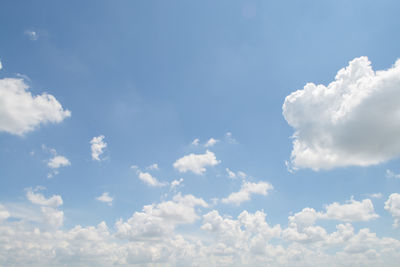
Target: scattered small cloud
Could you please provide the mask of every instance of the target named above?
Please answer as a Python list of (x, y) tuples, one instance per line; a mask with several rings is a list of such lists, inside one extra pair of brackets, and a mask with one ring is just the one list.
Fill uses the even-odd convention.
[(225, 137), (228, 143), (233, 144), (238, 144), (237, 140), (235, 138), (234, 139), (232, 134), (231, 132), (227, 132), (225, 135)]
[(233, 179), (236, 178), (236, 174), (228, 168), (225, 169), (228, 175), (228, 177)]
[(27, 30), (23, 33), (32, 41), (34, 41), (38, 40), (39, 36), (37, 32), (32, 30)]
[(185, 156), (177, 160), (173, 165), (174, 168), (183, 173), (190, 171), (194, 173), (200, 175), (205, 173), (207, 165), (208, 166), (214, 166), (220, 163), (216, 158), (215, 154), (208, 150), (203, 154), (193, 154), (193, 153)]
[(387, 178), (391, 178), (400, 179), (400, 174), (397, 174), (392, 171), (388, 169), (386, 171), (386, 176)]
[(227, 198), (223, 198), (221, 201), (226, 204), (231, 204), (240, 205), (241, 203), (245, 201), (249, 201), (251, 199), (251, 195), (256, 194), (262, 195), (266, 196), (267, 195), (269, 191), (273, 189), (272, 185), (266, 182), (260, 182), (256, 183), (248, 182), (244, 182), (241, 187), (241, 189), (237, 192), (231, 193)]
[(62, 167), (66, 167), (71, 165), (71, 163), (68, 158), (64, 157), (66, 156), (58, 155), (57, 151), (53, 148), (50, 148), (44, 145), (42, 145), (42, 149), (52, 154), (52, 156), (47, 162), (47, 166), (51, 169), (52, 169), (50, 173), (48, 173), (47, 177), (50, 178), (51, 178), (59, 173), (59, 171), (58, 169)]
[(219, 143), (219, 140), (212, 138), (210, 138), (205, 144), (204, 146), (206, 147), (210, 147), (214, 146), (218, 141)]
[(100, 136), (95, 137), (94, 136), (90, 142), (91, 146), (91, 151), (92, 159), (97, 161), (101, 161), (102, 160), (100, 157), (103, 153), (104, 152), (103, 150), (107, 147), (107, 143), (105, 142), (104, 141), (105, 136), (104, 135), (100, 135)]
[(170, 189), (172, 190), (177, 188), (178, 187), (183, 183), (184, 179), (182, 178), (178, 179), (180, 180), (173, 180), (170, 185)]
[(193, 140), (191, 144), (194, 146), (198, 146), (199, 144), (199, 139), (197, 138)]
[(400, 221), (400, 194), (396, 193), (394, 193), (390, 195), (388, 199), (385, 203), (384, 209), (391, 213), (391, 214), (394, 219), (394, 223), (393, 225), (396, 229), (399, 225)]
[(108, 192), (104, 192), (101, 196), (97, 197), (96, 196), (96, 200), (101, 201), (99, 202), (107, 203), (107, 205), (112, 206), (113, 198), (114, 197), (109, 196), (109, 193)]
[(155, 163), (151, 165), (145, 168), (148, 170), (159, 170), (158, 164), (156, 163)]

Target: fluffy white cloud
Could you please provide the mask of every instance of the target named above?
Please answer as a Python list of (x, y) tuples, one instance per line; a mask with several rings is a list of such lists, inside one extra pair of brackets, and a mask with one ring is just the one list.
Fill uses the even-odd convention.
[(395, 220), (393, 225), (394, 227), (398, 227), (399, 226), (400, 218), (400, 194), (396, 193), (394, 193), (390, 195), (388, 199), (385, 203), (385, 207), (384, 205), (385, 210), (389, 211), (394, 218)]
[(185, 172), (190, 171), (196, 174), (202, 174), (206, 171), (206, 167), (209, 166), (214, 166), (220, 163), (216, 158), (215, 154), (211, 151), (207, 150), (205, 154), (193, 154), (193, 153), (185, 156), (177, 160), (172, 166), (180, 172)]
[(90, 142), (91, 146), (92, 159), (98, 161), (102, 160), (100, 158), (104, 151), (103, 150), (107, 147), (107, 143), (103, 141), (105, 137), (104, 135), (100, 135), (100, 136), (95, 137), (94, 136)]
[(160, 239), (172, 234), (176, 226), (180, 224), (185, 224), (192, 223), (199, 217), (195, 209), (196, 206), (207, 207), (208, 205), (203, 199), (197, 198), (191, 195), (182, 196), (181, 194), (176, 194), (172, 200), (163, 202), (156, 204), (144, 206), (142, 212), (136, 212), (125, 222), (120, 220), (116, 223), (117, 235), (121, 238), (127, 238), (132, 240), (153, 239)]
[(318, 212), (311, 208), (305, 208), (300, 212), (294, 215), (289, 217), (289, 222), (297, 225), (306, 226), (310, 226), (314, 224), (317, 219), (324, 219), (337, 220), (347, 222), (364, 221), (368, 221), (380, 217), (374, 212), (374, 207), (370, 199), (365, 199), (361, 201), (357, 201), (352, 198), (344, 204), (336, 202), (326, 205), (325, 206), (325, 212)]
[(206, 147), (210, 147), (214, 146), (218, 141), (219, 143), (219, 140), (212, 138), (210, 138), (205, 144), (204, 146)]
[(352, 198), (345, 204), (340, 204), (336, 202), (330, 204), (325, 207), (326, 211), (324, 215), (326, 218), (339, 220), (347, 222), (358, 221), (367, 221), (380, 217), (374, 212), (374, 208), (371, 199), (365, 199), (360, 202), (355, 200)]
[(28, 188), (26, 196), (27, 198), (31, 203), (44, 206), (55, 207), (61, 206), (63, 203), (63, 201), (60, 195), (54, 195), (49, 198), (44, 197), (43, 194), (39, 193), (37, 193), (33, 190), (30, 188)]
[(71, 165), (70, 161), (65, 157), (64, 156), (56, 155), (48, 161), (48, 167), (52, 168), (53, 169), (58, 169), (58, 168), (67, 166)]
[(240, 191), (232, 193), (226, 198), (223, 198), (222, 201), (223, 203), (240, 205), (242, 202), (250, 200), (252, 194), (257, 194), (266, 196), (269, 193), (267, 192), (273, 189), (272, 185), (266, 182), (260, 182), (256, 183), (248, 182), (244, 182), (241, 187)]
[[(263, 211), (249, 212), (244, 210), (236, 218), (226, 215), (221, 215), (216, 209), (201, 216), (200, 208), (207, 208), (207, 203), (203, 200), (190, 195), (183, 196), (179, 194), (170, 200), (144, 206), (143, 210), (135, 213), (127, 220), (118, 220), (114, 227), (109, 228), (105, 222), (101, 222), (97, 225), (83, 227), (78, 225), (70, 229), (56, 228), (62, 224), (62, 212), (43, 205), (42, 215), (46, 220), (33, 222), (13, 220), (0, 220), (0, 266), (61, 266), (65, 265), (80, 266), (206, 266), (345, 266), (397, 266), (400, 259), (400, 242), (392, 238), (379, 237), (368, 228), (357, 230), (349, 223), (336, 225), (336, 230), (330, 232), (314, 223), (319, 213), (309, 207), (290, 217), (288, 227), (283, 229), (278, 225), (269, 225), (266, 219), (266, 215)], [(200, 229), (196, 222), (201, 217), (203, 221)], [(0, 204), (0, 216), (5, 209)]]
[(366, 166), (383, 162), (400, 155), (400, 120), (398, 115), (400, 111), (400, 60), (397, 61), (393, 67), (386, 70), (374, 72), (367, 57), (360, 57), (351, 61), (347, 67), (338, 71), (334, 81), (327, 86), (310, 83), (306, 84), (303, 89), (292, 93), (286, 97), (283, 107), (283, 114), (288, 124), (295, 129), (291, 161), (294, 169), (298, 168), (327, 169), (343, 166)]
[(158, 180), (149, 173), (148, 172), (144, 172), (138, 171), (138, 175), (139, 179), (143, 181), (145, 183), (150, 186), (157, 187), (165, 186), (167, 184), (159, 182)]
[(34, 96), (28, 91), (28, 85), (26, 85), (22, 79), (6, 78), (0, 80), (0, 131), (6, 132), (17, 135), (22, 135), (37, 128), (42, 124), (51, 123), (59, 123), (71, 115), (70, 111), (64, 109), (54, 96), (46, 93)]
[(104, 192), (101, 196), (97, 197), (96, 196), (96, 200), (100, 201), (101, 202), (107, 203), (110, 207), (112, 205), (113, 197), (109, 196), (109, 193), (108, 192)]

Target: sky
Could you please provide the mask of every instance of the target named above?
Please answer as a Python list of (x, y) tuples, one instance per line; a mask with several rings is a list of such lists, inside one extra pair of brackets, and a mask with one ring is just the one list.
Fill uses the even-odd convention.
[(396, 266), (400, 259), (400, 44), (398, 11), (400, 2), (392, 0), (257, 1), (253, 0), (154, 1), (103, 0), (81, 1), (22, 1), (2, 0), (0, 6), (0, 266), (342, 266)]

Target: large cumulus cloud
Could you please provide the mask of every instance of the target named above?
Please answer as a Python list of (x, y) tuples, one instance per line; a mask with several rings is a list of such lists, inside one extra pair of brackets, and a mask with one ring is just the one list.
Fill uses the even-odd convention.
[(308, 83), (300, 90), (294, 92), (287, 96), (283, 105), (283, 114), (286, 120), (295, 130), (293, 137), (293, 149), (291, 155), (291, 163), (293, 168), (311, 168), (315, 170), (346, 166), (366, 166), (380, 163), (400, 155), (400, 94), (400, 59), (389, 69), (375, 72), (372, 68), (370, 62), (367, 57), (360, 57), (351, 61), (347, 67), (338, 71), (334, 81), (327, 86)]

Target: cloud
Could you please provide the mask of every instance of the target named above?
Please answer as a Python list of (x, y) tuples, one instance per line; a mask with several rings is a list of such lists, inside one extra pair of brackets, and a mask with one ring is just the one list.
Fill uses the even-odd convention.
[(330, 219), (334, 219), (346, 222), (361, 221), (367, 221), (380, 217), (374, 212), (374, 208), (371, 199), (365, 199), (361, 201), (357, 201), (352, 198), (345, 204), (340, 204), (336, 202), (330, 204), (325, 207), (326, 211), (323, 217)]
[(173, 180), (171, 183), (170, 188), (173, 189), (177, 188), (179, 186), (183, 183), (184, 179), (182, 178), (178, 179), (180, 180)]
[(316, 170), (347, 166), (367, 166), (377, 164), (396, 157), (400, 154), (400, 120), (398, 115), (400, 111), (400, 60), (392, 67), (387, 70), (378, 71), (374, 72), (367, 57), (360, 57), (351, 61), (347, 67), (338, 71), (334, 81), (327, 86), (310, 83), (306, 84), (303, 89), (292, 93), (286, 97), (283, 107), (283, 114), (288, 124), (296, 130), (293, 136), (293, 149), (291, 155), (291, 163), (293, 168), (310, 168)]
[(191, 144), (194, 146), (198, 146), (199, 144), (199, 139), (197, 138), (193, 140)]
[(101, 161), (100, 157), (103, 153), (104, 152), (103, 150), (107, 147), (107, 143), (106, 143), (103, 141), (105, 137), (104, 135), (100, 135), (100, 136), (95, 137), (94, 136), (90, 142), (91, 146), (92, 159), (97, 161)]
[(65, 157), (64, 156), (56, 155), (48, 161), (48, 167), (52, 168), (53, 169), (57, 169), (61, 167), (70, 166), (71, 164), (69, 160)]
[(39, 36), (36, 31), (30, 30), (28, 30), (23, 33), (27, 36), (28, 36), (29, 39), (33, 41), (34, 41), (38, 40)]
[(2, 68), (2, 64), (0, 60), (0, 71)]
[(30, 188), (29, 188), (26, 195), (27, 199), (32, 203), (38, 205), (52, 207), (54, 208), (62, 205), (63, 203), (63, 201), (60, 195), (54, 195), (48, 198), (46, 198), (40, 193), (36, 193), (37, 190), (33, 190)]
[(4, 219), (5, 220), (10, 217), (10, 214), (4, 206), (0, 204), (0, 221), (1, 223)]
[(250, 200), (252, 194), (257, 194), (266, 196), (269, 193), (267, 192), (273, 189), (273, 187), (271, 184), (264, 182), (253, 183), (251, 182), (244, 182), (241, 187), (240, 191), (232, 193), (226, 198), (223, 198), (222, 201), (223, 203), (230, 204), (240, 205), (242, 202)]
[(188, 171), (190, 171), (194, 173), (200, 175), (205, 173), (207, 165), (208, 166), (214, 166), (220, 163), (216, 158), (215, 154), (211, 151), (207, 150), (205, 154), (193, 154), (193, 153), (185, 156), (177, 160), (173, 165), (173, 167), (179, 171), (184, 173)]
[(140, 180), (141, 180), (146, 184), (153, 187), (161, 187), (166, 185), (166, 183), (162, 183), (157, 180), (157, 178), (153, 177), (150, 173), (146, 172), (141, 172), (140, 169), (137, 173)]
[(26, 85), (22, 79), (6, 78), (0, 80), (0, 131), (22, 136), (26, 133), (34, 130), (42, 124), (53, 123), (59, 123), (71, 115), (70, 111), (64, 109), (54, 96), (46, 93), (34, 96), (28, 91), (28, 85)]
[(232, 134), (231, 132), (227, 132), (225, 136), (226, 139), (228, 143), (233, 144), (238, 144), (237, 140), (235, 138), (234, 139)]
[(146, 169), (151, 170), (159, 170), (158, 164), (156, 163), (155, 163), (147, 167), (146, 168)]
[[(76, 225), (69, 229), (53, 227), (62, 225), (63, 212), (45, 206), (40, 211), (41, 221), (14, 220), (0, 219), (0, 264), (18, 266), (63, 266), (66, 262), (73, 266), (128, 266), (132, 265), (181, 266), (346, 266), (397, 266), (399, 261), (400, 241), (394, 238), (380, 237), (368, 228), (363, 228), (356, 231), (351, 223), (336, 224), (336, 229), (330, 230), (316, 224), (316, 218), (322, 214), (309, 207), (289, 218), (288, 228), (282, 228), (279, 224), (269, 225), (265, 211), (250, 212), (243, 209), (236, 217), (221, 214), (216, 209), (203, 214), (201, 210), (209, 207), (205, 201), (192, 195), (177, 194), (171, 200), (145, 205), (141, 211), (136, 211), (128, 220), (120, 219), (111, 228), (103, 221), (95, 225), (82, 226)], [(0, 215), (8, 208), (0, 204)], [(11, 210), (8, 215), (2, 217), (13, 216)], [(199, 227), (197, 221), (203, 219)]]
[(400, 194), (396, 193), (394, 193), (390, 195), (388, 199), (385, 203), (384, 209), (391, 213), (392, 217), (394, 217), (394, 222), (393, 226), (396, 227), (400, 226), (399, 225), (400, 219)]
[(121, 238), (127, 238), (131, 240), (161, 239), (172, 234), (177, 225), (192, 223), (199, 218), (198, 214), (196, 212), (195, 207), (199, 206), (205, 208), (209, 206), (207, 204), (203, 199), (197, 198), (192, 195), (188, 195), (182, 196), (180, 193), (174, 196), (172, 200), (162, 202), (158, 204), (147, 205), (143, 207), (143, 212), (135, 212), (126, 222), (119, 220), (116, 224), (117, 236)]
[(400, 179), (400, 174), (397, 174), (392, 171), (388, 169), (386, 171), (386, 176), (387, 178), (391, 178)]
[(206, 147), (210, 147), (214, 146), (218, 141), (219, 143), (219, 140), (212, 138), (210, 138), (205, 144), (204, 146)]
[(300, 212), (299, 212), (294, 215), (289, 217), (290, 223), (302, 226), (302, 227), (314, 225), (317, 219), (333, 220), (337, 220), (345, 222), (368, 221), (375, 219), (379, 217), (375, 212), (371, 199), (365, 199), (361, 201), (357, 201), (352, 198), (344, 204), (337, 203), (339, 202), (334, 202), (325, 206), (325, 212), (318, 212), (311, 208), (305, 208)]
[(100, 201), (101, 202), (107, 203), (110, 207), (112, 205), (113, 197), (109, 196), (109, 193), (108, 192), (104, 192), (101, 196), (97, 197), (96, 196), (96, 200)]
[(228, 177), (233, 179), (236, 178), (236, 174), (228, 168), (225, 169), (228, 175)]

